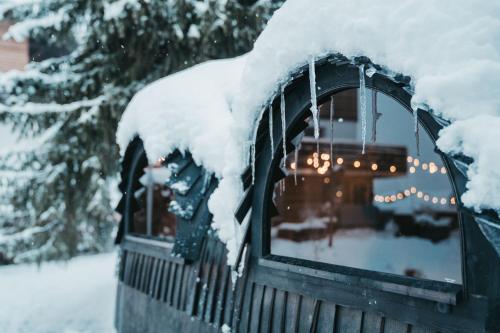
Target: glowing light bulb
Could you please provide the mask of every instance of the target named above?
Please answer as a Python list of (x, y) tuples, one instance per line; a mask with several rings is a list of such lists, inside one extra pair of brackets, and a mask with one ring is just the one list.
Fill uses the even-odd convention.
[(423, 199), (425, 200), (423, 201), (429, 201), (430, 198), (429, 195), (425, 194), (427, 195), (424, 195)]
[(418, 167), (420, 164), (420, 163), (419, 159), (415, 158), (413, 161), (414, 166)]
[(342, 191), (340, 191), (340, 190), (336, 192), (336, 197), (341, 198), (343, 194)]
[(359, 168), (361, 164), (360, 161), (355, 160), (353, 164), (355, 168)]
[(391, 173), (395, 173), (397, 170), (396, 166), (392, 165), (391, 165), (389, 169)]
[(344, 161), (343, 158), (339, 157), (340, 158), (337, 158), (336, 162), (338, 162), (336, 163), (340, 165), (343, 164)]
[(330, 159), (330, 155), (326, 153), (322, 153), (321, 155), (321, 159), (325, 161), (329, 160)]
[(325, 184), (329, 184), (330, 182), (330, 178), (329, 177), (325, 177), (323, 181)]
[(397, 198), (396, 195), (391, 195), (390, 198), (391, 201), (394, 202), (395, 202)]
[(378, 169), (378, 165), (375, 163), (374, 162), (371, 166), (371, 168), (374, 172), (375, 171)]
[(446, 198), (441, 198), (440, 203), (442, 204), (440, 205), (445, 205), (447, 202)]
[(313, 163), (313, 159), (312, 158), (308, 158), (307, 160), (307, 164), (310, 165), (314, 164)]
[(411, 193), (414, 194), (418, 191), (417, 190), (416, 187), (411, 187), (410, 190)]
[(404, 196), (402, 193), (399, 193), (395, 196), (397, 196), (397, 199), (401, 200), (402, 198), (403, 200)]
[(294, 162), (293, 161), (290, 165), (291, 169), (294, 170), (296, 169), (296, 163)]
[(425, 170), (429, 169), (428, 168), (428, 164), (427, 163), (423, 163), (422, 165), (422, 169)]
[(442, 174), (446, 174), (447, 172), (445, 167), (441, 167), (440, 171), (441, 173)]
[(450, 200), (450, 204), (455, 205), (456, 204), (456, 200), (455, 197), (451, 197)]
[(410, 190), (405, 190), (404, 193), (405, 196), (410, 196), (411, 194)]
[(432, 199), (432, 203), (437, 204), (439, 200), (437, 197), (433, 197)]
[(417, 194), (418, 199), (419, 198), (422, 198), (423, 196), (423, 194), (420, 190)]
[(410, 167), (409, 172), (413, 174), (413, 173), (417, 172), (416, 171), (415, 167), (411, 166), (413, 167)]
[(407, 158), (407, 162), (410, 163), (413, 161), (413, 157), (412, 156), (408, 156)]

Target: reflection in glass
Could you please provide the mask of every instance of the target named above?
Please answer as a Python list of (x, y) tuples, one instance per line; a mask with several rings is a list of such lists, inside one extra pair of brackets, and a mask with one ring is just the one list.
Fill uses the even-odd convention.
[[(382, 114), (377, 123), (376, 143), (370, 140), (372, 125), (371, 109), (367, 110), (368, 131), (366, 153), (362, 154), (361, 127), (357, 104), (357, 89), (351, 89), (333, 95), (333, 117), (330, 123), (331, 99), (320, 106), (320, 139), (318, 145), (314, 137), (312, 120), (308, 119), (309, 125), (303, 133), (297, 156), (293, 151), (286, 158), (286, 177), (274, 185), (273, 200), (279, 214), (271, 218), (271, 250), (272, 254), (389, 273), (457, 283), (461, 283), (461, 254), (458, 218), (453, 191), (440, 156), (434, 152), (434, 145), (424, 130), (420, 131), (420, 156), (417, 151), (412, 114), (391, 98), (378, 92), (377, 111)], [(300, 133), (292, 133), (295, 138)], [(368, 96), (374, 92), (368, 90)]]
[(171, 240), (175, 237), (176, 225), (176, 216), (168, 211), (169, 206), (174, 197), (173, 191), (164, 184), (169, 177), (170, 172), (164, 165), (158, 165), (145, 168), (145, 172), (139, 181), (142, 185), (134, 194), (139, 207), (133, 216), (133, 225), (132, 232), (136, 234), (151, 236), (167, 240)]

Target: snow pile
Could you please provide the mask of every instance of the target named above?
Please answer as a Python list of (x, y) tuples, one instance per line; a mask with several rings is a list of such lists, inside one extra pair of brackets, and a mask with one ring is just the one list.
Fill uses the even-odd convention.
[(28, 264), (0, 267), (0, 292), (2, 299), (0, 303), (0, 331), (8, 333), (90, 332), (115, 332), (113, 325), (113, 316), (116, 287), (115, 271), (116, 267), (116, 253), (77, 257), (65, 263), (45, 263), (38, 267), (33, 264)]
[[(234, 126), (234, 120), (230, 107), (235, 91), (238, 87), (244, 63), (246, 59), (243, 55), (235, 59), (211, 61), (201, 64), (159, 80), (141, 90), (132, 100), (126, 110), (118, 127), (117, 140), (123, 153), (131, 139), (137, 135), (142, 139), (149, 159), (152, 163), (178, 149), (182, 152), (190, 151), (196, 164), (201, 165), (220, 179), (225, 179), (210, 199), (209, 208), (214, 216), (214, 227), (218, 229), (221, 240), (226, 241), (231, 257), (236, 254), (236, 241), (239, 230), (234, 221), (234, 212), (239, 200), (242, 187), (239, 178), (245, 164), (237, 144), (239, 141), (233, 136), (238, 134), (231, 131)], [(232, 161), (229, 165), (225, 164), (228, 159)]]
[(470, 182), (464, 200), (467, 205), (476, 208), (489, 208), (500, 210), (500, 178), (497, 165), (499, 161), (500, 119), (500, 1), (459, 0), (410, 0), (406, 1), (390, 0), (379, 2), (364, 0), (347, 1), (339, 0), (318, 0), (313, 3), (306, 0), (289, 0), (275, 14), (255, 44), (254, 50), (250, 53), (244, 70), (240, 92), (234, 103), (235, 119), (243, 142), (252, 136), (253, 126), (267, 103), (294, 70), (308, 63), (309, 58), (332, 53), (341, 53), (350, 58), (363, 55), (369, 57), (372, 61), (389, 69), (410, 76), (415, 93), (412, 104), (424, 108), (428, 106), (441, 116), (452, 121), (460, 120), (441, 133), (438, 146), (446, 152), (462, 152), (474, 158), (474, 162), (469, 171)]
[(388, 0), (381, 2), (366, 0), (316, 0), (313, 5), (310, 0), (289, 0), (275, 14), (249, 54), (242, 58), (209, 62), (170, 76), (147, 87), (134, 98), (125, 113), (119, 128), (118, 141), (123, 151), (134, 135), (138, 134), (144, 141), (151, 162), (177, 149), (191, 152), (196, 162), (217, 175), (220, 180), (219, 186), (210, 198), (209, 207), (214, 216), (214, 227), (218, 229), (222, 240), (228, 242), (230, 264), (239, 232), (234, 221), (234, 213), (242, 193), (241, 174), (247, 163), (251, 144), (256, 125), (268, 103), (283, 87), (297, 68), (309, 63), (314, 68), (313, 60), (327, 54), (340, 53), (347, 57), (366, 56), (389, 71), (409, 75), (415, 93), (412, 102), (415, 107), (431, 110), (454, 123), (442, 132), (438, 145), (443, 151), (450, 153), (463, 153), (475, 159), (468, 173), (470, 180), (467, 193), (463, 197), (464, 203), (477, 209), (489, 208), (500, 210), (500, 175), (496, 165), (500, 155), (500, 23), (500, 1), (458, 0)]

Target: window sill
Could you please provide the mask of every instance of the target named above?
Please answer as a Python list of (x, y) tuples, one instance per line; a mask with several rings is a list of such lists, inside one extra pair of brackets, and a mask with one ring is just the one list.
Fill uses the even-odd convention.
[(259, 258), (258, 263), (260, 266), (327, 280), (379, 290), (385, 292), (393, 293), (445, 304), (456, 305), (460, 298), (462, 291), (461, 285), (437, 281), (426, 280), (407, 277), (353, 268), (319, 263), (273, 255), (269, 255), (264, 258)]
[(171, 242), (157, 240), (148, 238), (129, 235), (126, 235), (121, 247), (126, 250), (135, 252), (175, 262), (184, 264), (184, 259), (180, 257), (174, 256), (172, 255), (173, 243)]

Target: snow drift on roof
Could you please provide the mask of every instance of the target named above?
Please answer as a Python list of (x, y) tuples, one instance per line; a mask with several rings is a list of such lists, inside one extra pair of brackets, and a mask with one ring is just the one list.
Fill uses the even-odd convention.
[(240, 177), (248, 157), (249, 146), (255, 126), (264, 107), (297, 68), (306, 64), (310, 58), (332, 53), (340, 53), (350, 58), (363, 55), (385, 68), (410, 76), (414, 92), (413, 105), (430, 110), (454, 122), (442, 132), (438, 145), (444, 152), (463, 153), (475, 159), (469, 170), (468, 190), (463, 198), (465, 204), (476, 209), (490, 208), (500, 210), (500, 176), (497, 165), (500, 161), (500, 1), (460, 0), (387, 0), (383, 1), (361, 0), (289, 0), (275, 14), (255, 44), (253, 51), (243, 58), (205, 63), (163, 79), (147, 87), (134, 98), (127, 109), (119, 126), (118, 141), (123, 151), (133, 135), (139, 134), (143, 141), (151, 161), (176, 149), (191, 151), (196, 162), (217, 175), (220, 180), (219, 186), (211, 196), (209, 207), (214, 216), (214, 224), (222, 240), (228, 243), (230, 264), (236, 247), (234, 213), (242, 192)]
[[(253, 51), (249, 54), (242, 77), (240, 91), (234, 103), (235, 120), (244, 141), (252, 136), (253, 128), (249, 123), (255, 123), (260, 113), (280, 86), (287, 81), (291, 72), (306, 64), (310, 58), (331, 53), (340, 53), (348, 57), (367, 56), (374, 62), (393, 71), (409, 75), (415, 93), (411, 103), (424, 109), (428, 108), (448, 120), (461, 120), (442, 132), (438, 145), (444, 152), (462, 152), (475, 159), (469, 173), (468, 191), (464, 196), (464, 203), (477, 209), (488, 208), (500, 210), (500, 174), (497, 166), (500, 162), (500, 126), (500, 1), (460, 0), (410, 0), (406, 1), (392, 0), (379, 1), (363, 0), (346, 1), (340, 0), (289, 0), (274, 15), (256, 42)], [(469, 148), (478, 145), (474, 151)]]

